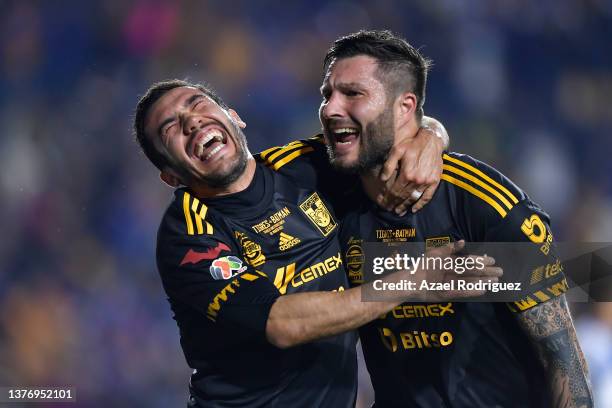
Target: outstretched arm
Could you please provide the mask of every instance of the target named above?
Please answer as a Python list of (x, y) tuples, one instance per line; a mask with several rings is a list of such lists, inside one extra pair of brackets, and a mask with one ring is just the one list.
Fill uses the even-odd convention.
[[(367, 283), (361, 286), (338, 292), (313, 292), (287, 295), (279, 297), (271, 308), (266, 325), (266, 335), (269, 342), (280, 348), (286, 348), (355, 329), (371, 321), (406, 300), (432, 302), (462, 297), (470, 297), (483, 295), (484, 291), (472, 290), (438, 292), (434, 291), (406, 291), (404, 295), (397, 294), (389, 296), (389, 300), (368, 302), (362, 301), (362, 291), (372, 284)], [(459, 278), (453, 270), (427, 270), (419, 269), (413, 274), (403, 271), (384, 276), (381, 280), (389, 283), (409, 279), (418, 281), (426, 279), (432, 282), (446, 282)], [(484, 256), (483, 261), (486, 268), (467, 271), (460, 276), (462, 280), (476, 281), (481, 279), (496, 282), (502, 274), (502, 269), (494, 266), (494, 259)], [(428, 256), (447, 257), (462, 249), (463, 242), (432, 250)]]
[(589, 408), (593, 406), (593, 400), (587, 365), (579, 345), (565, 296), (564, 295), (538, 305), (522, 313), (517, 315), (519, 323), (532, 342), (545, 369), (552, 396), (552, 407), (575, 408)]
[(345, 332), (355, 329), (367, 323), (401, 303), (401, 301), (379, 302), (361, 302), (361, 287), (356, 287), (342, 292), (314, 292), (293, 294), (279, 297), (271, 308), (266, 327), (266, 335), (270, 343), (280, 348), (286, 348)]

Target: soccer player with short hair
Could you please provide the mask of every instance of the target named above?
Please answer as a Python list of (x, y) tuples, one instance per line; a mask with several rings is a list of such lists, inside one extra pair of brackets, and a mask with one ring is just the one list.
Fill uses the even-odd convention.
[[(181, 334), (181, 344), (188, 363), (194, 370), (190, 384), (190, 407), (349, 407), (354, 405), (356, 394), (356, 335), (352, 330), (368, 322), (397, 305), (398, 301), (371, 303), (361, 302), (360, 288), (349, 289), (338, 240), (339, 220), (323, 189), (331, 174), (324, 155), (311, 153), (325, 151), (322, 139), (316, 138), (269, 149), (261, 154), (257, 161), (250, 155), (242, 129), (247, 125), (208, 87), (175, 80), (154, 84), (138, 103), (134, 124), (136, 135), (146, 155), (161, 172), (161, 179), (177, 189), (159, 227), (157, 243), (157, 265)], [(475, 275), (497, 280), (501, 272), (491, 266)], [(441, 293), (439, 299), (444, 299), (454, 293)], [(418, 299), (420, 295), (407, 294), (405, 298)], [(313, 167), (318, 160), (318, 173)], [(476, 290), (471, 295), (484, 293)]]
[[(558, 265), (552, 247), (552, 235), (547, 214), (510, 180), (493, 168), (467, 155), (452, 153), (444, 154), (442, 181), (430, 203), (422, 211), (401, 216), (382, 210), (373, 203), (382, 188), (377, 176), (392, 146), (415, 135), (422, 117), (429, 61), (405, 40), (387, 31), (361, 31), (336, 40), (326, 55), (320, 114), (331, 162), (336, 169), (361, 175), (361, 188), (351, 201), (364, 204), (344, 218), (341, 241), (350, 266), (349, 275), (354, 285), (364, 282), (358, 259), (364, 242), (389, 241), (423, 242), (433, 245), (461, 240), (472, 242), (527, 242), (542, 264)], [(561, 268), (551, 268), (555, 271), (532, 281), (528, 299), (511, 303), (477, 303), (437, 302), (426, 304), (402, 304), (360, 329), (363, 350), (374, 388), (377, 408), (396, 407), (591, 407), (592, 400), (586, 364), (579, 346), (564, 294), (567, 285)], [(500, 265), (506, 270), (519, 265), (519, 259)], [(394, 234), (409, 228), (411, 234)], [(382, 235), (376, 231), (392, 231)]]

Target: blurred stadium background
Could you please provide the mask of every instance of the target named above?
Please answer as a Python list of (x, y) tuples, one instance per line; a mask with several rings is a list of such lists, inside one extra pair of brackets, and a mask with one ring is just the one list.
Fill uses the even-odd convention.
[[(317, 117), (323, 53), (337, 36), (362, 28), (388, 28), (404, 35), (435, 62), (429, 81), (426, 112), (444, 122), (452, 138), (452, 148), (491, 163), (511, 177), (550, 212), (558, 240), (612, 242), (612, 51), (612, 0), (540, 1), (469, 0), (348, 2), (315, 0), (296, 2), (265, 1), (0, 1), (0, 118), (3, 130), (0, 139), (0, 226), (0, 385), (72, 385), (82, 406), (168, 407), (185, 405), (189, 372), (179, 347), (178, 335), (155, 268), (154, 244), (157, 225), (172, 192), (158, 181), (157, 173), (141, 154), (131, 135), (131, 116), (138, 96), (154, 81), (175, 77), (209, 81), (244, 118), (252, 151), (314, 134), (319, 128)], [(599, 407), (612, 407), (612, 304), (573, 304), (583, 347), (587, 353)]]

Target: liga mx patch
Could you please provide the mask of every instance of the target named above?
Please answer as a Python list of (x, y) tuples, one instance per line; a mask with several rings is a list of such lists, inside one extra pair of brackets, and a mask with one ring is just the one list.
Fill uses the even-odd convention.
[(426, 249), (441, 247), (450, 243), (450, 238), (451, 237), (448, 236), (444, 237), (438, 237), (430, 238), (426, 239)]
[(216, 280), (226, 280), (232, 277), (245, 271), (247, 267), (242, 265), (242, 261), (238, 258), (234, 256), (223, 256), (225, 257), (218, 258), (214, 260), (209, 268), (212, 277)]
[(315, 192), (299, 205), (301, 210), (305, 213), (310, 220), (319, 230), (325, 237), (333, 231), (337, 224), (321, 199), (318, 194)]

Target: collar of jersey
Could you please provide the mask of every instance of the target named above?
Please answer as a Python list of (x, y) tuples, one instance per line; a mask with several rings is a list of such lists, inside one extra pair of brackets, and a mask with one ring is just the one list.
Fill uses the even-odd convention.
[(236, 219), (248, 219), (258, 215), (264, 212), (270, 207), (274, 193), (274, 183), (273, 176), (270, 170), (257, 162), (254, 176), (248, 187), (244, 190), (237, 193), (211, 198), (207, 198), (203, 200), (205, 204), (214, 209), (225, 216), (229, 216)]

